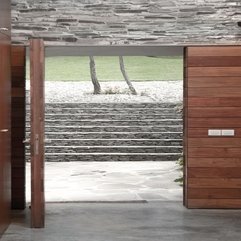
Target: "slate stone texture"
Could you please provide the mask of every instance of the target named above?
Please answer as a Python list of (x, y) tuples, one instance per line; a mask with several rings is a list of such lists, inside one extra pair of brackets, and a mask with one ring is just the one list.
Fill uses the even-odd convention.
[(202, 44), (241, 44), (241, 28), (237, 24), (241, 19), (241, 0), (131, 0), (26, 0), (12, 0), (12, 21), (13, 43), (18, 44), (26, 44), (30, 37), (41, 37), (45, 40), (47, 45), (127, 45), (179, 45)]

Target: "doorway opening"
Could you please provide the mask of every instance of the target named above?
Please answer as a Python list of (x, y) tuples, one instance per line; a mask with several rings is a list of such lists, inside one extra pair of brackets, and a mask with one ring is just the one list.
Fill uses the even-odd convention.
[[(182, 200), (182, 187), (176, 181), (181, 175), (177, 161), (182, 155), (182, 130), (183, 122), (181, 113), (183, 90), (183, 55), (182, 48), (150, 47), (46, 47), (46, 76), (45, 80), (46, 100), (45, 124), (46, 144), (45, 156), (46, 160), (46, 193), (45, 197), (47, 202), (75, 201), (80, 202), (139, 202), (169, 200)], [(94, 56), (96, 68), (96, 74), (101, 86), (101, 94), (93, 94), (93, 88), (90, 71), (89, 56)], [(119, 56), (123, 56), (126, 72), (137, 93), (136, 95), (131, 94), (120, 67)], [(27, 200), (30, 200), (30, 185), (27, 185)], [(27, 165), (27, 183), (30, 183), (29, 167)], [(26, 151), (28, 157), (29, 146)]]

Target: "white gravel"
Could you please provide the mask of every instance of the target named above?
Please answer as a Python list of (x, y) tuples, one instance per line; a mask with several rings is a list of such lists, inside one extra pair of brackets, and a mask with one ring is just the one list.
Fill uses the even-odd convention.
[[(113, 103), (118, 102), (122, 103), (127, 102), (132, 102), (136, 103), (145, 102), (181, 102), (183, 99), (183, 81), (159, 81), (137, 82), (132, 82), (138, 93), (138, 95), (136, 96), (130, 94), (126, 84), (124, 81), (120, 82), (101, 82), (102, 92), (108, 92), (113, 91), (119, 94), (109, 94), (93, 95), (93, 84), (89, 81), (76, 82), (52, 81), (46, 81), (45, 85), (45, 89), (46, 103), (66, 102), (73, 103), (77, 102), (94, 103)], [(27, 90), (29, 90), (29, 80), (27, 83)]]

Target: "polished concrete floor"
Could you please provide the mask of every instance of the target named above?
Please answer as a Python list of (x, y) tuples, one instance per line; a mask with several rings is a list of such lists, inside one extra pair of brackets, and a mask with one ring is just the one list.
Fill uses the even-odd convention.
[(0, 241), (241, 241), (241, 210), (188, 210), (183, 207), (181, 202), (161, 201), (156, 202), (142, 203), (94, 203), (90, 204), (84, 203), (47, 204), (46, 215), (46, 229), (29, 229), (29, 210), (23, 213), (16, 213), (14, 221)]
[[(241, 210), (187, 210), (182, 204), (182, 188), (172, 180), (180, 175), (174, 162), (150, 162), (126, 163), (46, 163), (46, 197), (48, 202), (46, 206), (46, 229), (30, 229), (30, 212), (28, 208), (23, 212), (16, 212), (11, 225), (0, 241), (241, 241)], [(29, 170), (27, 177), (28, 199), (30, 191), (29, 180)]]

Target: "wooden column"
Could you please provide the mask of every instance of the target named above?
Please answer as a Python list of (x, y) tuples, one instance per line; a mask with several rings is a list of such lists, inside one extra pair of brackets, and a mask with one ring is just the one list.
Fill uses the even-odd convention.
[(10, 219), (10, 214), (11, 204), (10, 206), (11, 198), (11, 122), (11, 90), (10, 67), (10, 45), (2, 44), (0, 42), (0, 236), (7, 227), (9, 223)]
[(44, 102), (44, 44), (42, 40), (38, 39), (34, 39), (30, 41), (30, 95), (31, 101), (30, 105), (31, 111), (31, 138), (30, 142), (31, 148), (31, 224), (32, 228), (43, 228), (45, 221), (45, 210), (44, 187), (44, 107), (45, 103)]
[[(185, 172), (186, 178), (186, 194), (185, 205), (189, 208), (241, 208), (241, 47), (237, 46), (215, 47), (188, 47), (186, 50), (186, 66), (185, 86), (186, 90), (185, 109), (185, 154), (186, 168)], [(212, 136), (208, 134), (209, 130), (216, 130), (216, 135)], [(234, 135), (228, 136), (227, 133), (231, 133), (233, 129)]]
[(11, 68), (12, 80), (12, 115), (11, 119), (12, 131), (12, 209), (25, 209), (25, 146), (24, 142), (25, 138), (25, 117), (26, 113), (25, 108), (26, 103), (25, 94), (25, 90), (26, 58), (26, 50), (24, 46), (12, 46)]
[(1, 0), (0, 7), (0, 28), (4, 28), (0, 32), (0, 237), (9, 225), (10, 221), (11, 197), (11, 72), (10, 67), (11, 63), (10, 59), (11, 55), (11, 8), (9, 0)]

